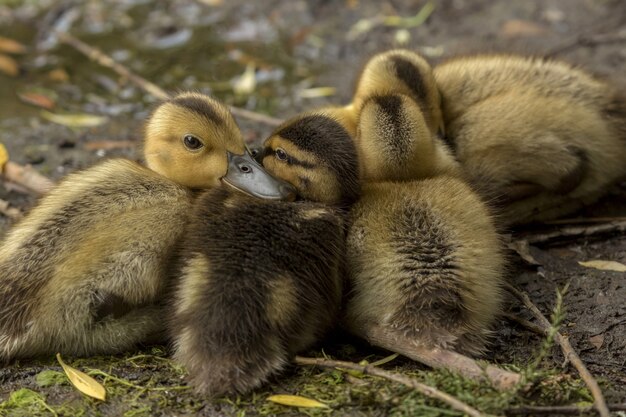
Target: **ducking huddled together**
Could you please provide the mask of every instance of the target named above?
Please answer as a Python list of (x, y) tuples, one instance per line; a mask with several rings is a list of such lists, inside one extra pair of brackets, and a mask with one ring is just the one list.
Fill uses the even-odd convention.
[(145, 123), (144, 166), (125, 160), (110, 160), (68, 176), (6, 235), (0, 249), (0, 361), (55, 353), (87, 355), (125, 351), (145, 342), (171, 343), (174, 359), (185, 366), (195, 389), (210, 396), (248, 392), (282, 370), (294, 355), (320, 342), (326, 332), (335, 326), (393, 351), (395, 341), (477, 355), (484, 353), (502, 302), (502, 287), (508, 273), (500, 230), (515, 225), (551, 219), (574, 211), (597, 200), (612, 183), (626, 176), (626, 102), (606, 83), (560, 61), (502, 55), (456, 58), (432, 68), (424, 58), (408, 50), (394, 50), (374, 56), (361, 71), (351, 103), (304, 112), (284, 122), (263, 143), (254, 161), (227, 106), (199, 93), (183, 93), (159, 105)]

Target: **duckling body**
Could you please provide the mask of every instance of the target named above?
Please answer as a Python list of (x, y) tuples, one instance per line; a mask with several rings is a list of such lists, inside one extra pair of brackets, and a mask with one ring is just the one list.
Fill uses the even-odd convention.
[(282, 370), (294, 354), (308, 348), (320, 339), (336, 320), (339, 310), (342, 284), (339, 271), (343, 253), (343, 218), (331, 208), (318, 204), (304, 202), (292, 203), (258, 200), (222, 189), (215, 189), (200, 197), (183, 246), (182, 274), (174, 302), (174, 317), (171, 324), (175, 349), (174, 358), (188, 368), (191, 383), (197, 391), (212, 396), (236, 392), (243, 393), (259, 386), (272, 375)]
[(162, 313), (158, 304), (167, 286), (167, 264), (191, 206), (192, 198), (190, 191), (131, 161), (111, 160), (85, 171), (72, 174), (46, 196), (18, 227), (10, 232), (0, 250), (0, 358), (6, 359), (63, 352), (69, 354), (84, 355), (103, 352), (114, 352), (130, 348), (140, 341), (146, 341), (162, 332)]
[[(168, 267), (174, 247), (181, 237), (192, 203), (190, 187), (209, 188), (232, 176), (226, 175), (230, 165), (245, 149), (240, 132), (226, 107), (207, 97), (192, 93), (183, 93), (159, 106), (146, 124), (145, 153), (148, 168), (127, 160), (110, 160), (80, 172), (69, 175), (60, 185), (43, 198), (27, 216), (8, 233), (0, 247), (0, 361), (29, 356), (61, 353), (82, 355), (117, 352), (134, 346), (164, 332), (161, 302), (168, 286)], [(242, 186), (235, 177), (234, 186)]]
[[(175, 293), (173, 307), (174, 317), (170, 324), (176, 359), (188, 369), (192, 385), (200, 392), (213, 396), (229, 393), (242, 393), (259, 386), (271, 376), (282, 370), (294, 354), (312, 346), (336, 322), (341, 304), (345, 234), (343, 213), (339, 208), (309, 201), (287, 202), (257, 200), (222, 189), (214, 189), (201, 196), (197, 202), (180, 251), (180, 279)], [(328, 118), (314, 119), (299, 119), (296, 130), (291, 125), (280, 128), (266, 143), (263, 160), (277, 172), (284, 174), (303, 196), (321, 201), (336, 200), (337, 205), (350, 204), (359, 192), (345, 189), (346, 184), (357, 186), (356, 167), (350, 167), (356, 157), (347, 134), (339, 124)], [(338, 154), (345, 154), (347, 160), (329, 167), (325, 158), (329, 143), (335, 141), (351, 145), (334, 147)], [(326, 136), (317, 135), (323, 126)], [(275, 146), (271, 156), (266, 151)], [(273, 164), (268, 160), (275, 157), (277, 161)]]
[[(369, 339), (374, 330), (386, 340), (408, 336), (414, 345), (453, 348), (477, 354), (484, 348), (485, 336), (498, 313), (501, 299), (500, 292), (504, 264), (498, 236), (487, 208), (469, 186), (455, 176), (443, 176), (400, 182), (371, 181), (352, 191), (361, 193), (352, 207), (346, 245), (346, 266), (349, 291), (346, 296), (344, 321), (346, 328), (358, 336)], [(294, 142), (280, 146), (271, 140), (266, 141), (263, 163), (270, 173), (288, 181), (301, 193), (307, 190), (298, 179), (304, 172), (317, 170), (314, 161), (308, 161), (305, 168), (280, 161), (281, 151), (288, 153), (287, 161), (300, 151), (300, 145)], [(304, 144), (307, 137), (314, 138), (325, 135), (323, 129), (312, 134), (299, 127), (302, 119), (331, 118), (335, 110), (331, 109), (298, 117), (284, 124), (302, 133), (295, 135)], [(327, 165), (345, 163), (348, 153), (334, 150), (342, 142), (335, 138), (326, 148)], [(392, 166), (392, 161), (380, 161), (378, 176), (383, 179), (390, 174), (383, 170)], [(359, 118), (358, 132), (362, 133), (374, 118)], [(343, 137), (343, 142), (358, 146), (362, 141)], [(326, 193), (337, 201), (341, 201), (341, 194)], [(394, 139), (393, 135), (381, 135), (378, 140)], [(418, 118), (409, 122), (417, 125), (424, 120)], [(386, 158), (386, 152), (378, 152), (379, 158)], [(371, 112), (381, 109), (375, 102)], [(333, 205), (333, 199), (328, 197), (325, 202)], [(355, 170), (357, 162), (349, 165)], [(346, 109), (338, 109), (341, 115)]]
[(504, 263), (499, 239), (488, 211), (478, 196), (462, 181), (453, 177), (441, 176), (408, 182), (378, 182), (364, 184), (362, 197), (352, 209), (352, 224), (348, 232), (346, 258), (351, 290), (346, 306), (345, 325), (352, 333), (370, 340), (374, 329), (381, 329), (391, 341), (395, 335), (404, 337), (421, 346), (449, 348), (472, 354), (481, 353), (490, 328), (499, 311), (501, 299), (500, 291)]
[(434, 68), (434, 75), (442, 97), (442, 106), (447, 135), (466, 176), (488, 198), (495, 198), (502, 207), (501, 219), (507, 224), (546, 220), (569, 213), (596, 200), (610, 184), (626, 175), (626, 103), (610, 85), (562, 62), (514, 56), (477, 56), (453, 59)]

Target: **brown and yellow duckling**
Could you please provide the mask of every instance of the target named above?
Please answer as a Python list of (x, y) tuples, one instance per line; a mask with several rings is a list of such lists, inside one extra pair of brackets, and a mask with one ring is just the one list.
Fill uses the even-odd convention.
[(341, 125), (331, 118), (300, 118), (297, 123), (283, 126), (268, 140), (262, 157), (267, 166), (296, 186), (301, 196), (308, 199), (333, 204), (328, 205), (307, 201), (283, 202), (254, 199), (225, 189), (213, 189), (198, 198), (180, 249), (180, 275), (172, 307), (171, 334), (174, 344), (174, 358), (188, 369), (191, 383), (197, 391), (212, 396), (250, 391), (283, 369), (293, 355), (309, 347), (337, 322), (341, 304), (345, 232), (343, 207), (351, 204), (358, 196), (357, 160), (350, 138)]
[(168, 266), (175, 245), (181, 238), (193, 199), (191, 188), (211, 188), (225, 181), (240, 189), (259, 189), (267, 197), (276, 197), (275, 183), (260, 169), (250, 170), (254, 163), (246, 153), (241, 134), (228, 110), (218, 102), (200, 94), (184, 93), (160, 105), (151, 116), (145, 127), (145, 160), (150, 169), (128, 160), (110, 160), (68, 176), (53, 190), (18, 224), (8, 233), (0, 247), (0, 362), (22, 357), (57, 353), (84, 355), (123, 351), (164, 331), (161, 301), (168, 285)]
[[(482, 351), (490, 328), (499, 312), (504, 265), (500, 241), (489, 212), (477, 194), (461, 180), (453, 176), (440, 176), (421, 180), (397, 182), (364, 182), (361, 197), (352, 207), (347, 242), (346, 267), (349, 280), (344, 324), (354, 334), (373, 341), (386, 339), (386, 347), (393, 346), (394, 339), (403, 339), (420, 346), (449, 348), (476, 354)], [(319, 156), (309, 154), (306, 143), (326, 134), (322, 131), (308, 132), (301, 120), (320, 120), (316, 124), (322, 128), (328, 119), (342, 120), (344, 109), (328, 110), (298, 116), (285, 124), (281, 131), (294, 132), (289, 135), (275, 134), (265, 144), (263, 164), (270, 173), (289, 182), (303, 195), (330, 204), (344, 201), (343, 193), (319, 191), (320, 187), (326, 188), (328, 184), (342, 183), (342, 177), (337, 176), (333, 181), (315, 181), (315, 173), (320, 171)], [(345, 166), (350, 155), (337, 149), (346, 145), (335, 139), (324, 153), (324, 166)], [(384, 178), (390, 174), (383, 169), (393, 165), (393, 159), (373, 166), (382, 167), (375, 177)], [(371, 126), (369, 117), (359, 119), (358, 131), (362, 133)], [(366, 101), (363, 107), (372, 114), (382, 107), (375, 104), (368, 110)], [(381, 135), (378, 141), (395, 140), (394, 136)], [(409, 125), (422, 123), (424, 119), (417, 116)], [(388, 153), (378, 152), (379, 159), (387, 158)], [(349, 191), (344, 185), (344, 193), (354, 194), (358, 189)], [(347, 164), (356, 169), (358, 162)], [(314, 193), (307, 192), (314, 187), (319, 190)], [(333, 168), (322, 168), (332, 174)], [(352, 143), (361, 144), (358, 138)]]
[(503, 205), (502, 218), (507, 224), (546, 220), (569, 213), (595, 201), (615, 181), (626, 176), (626, 100), (609, 84), (565, 63), (546, 59), (503, 55), (499, 56), (479, 56), (453, 59), (434, 68), (435, 78), (442, 96), (442, 107), (448, 136), (469, 180), (475, 183), (486, 183), (490, 195), (499, 199)]

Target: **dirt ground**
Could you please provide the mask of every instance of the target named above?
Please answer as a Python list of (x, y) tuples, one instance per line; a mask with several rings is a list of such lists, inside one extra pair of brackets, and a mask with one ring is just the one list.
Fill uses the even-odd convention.
[[(53, 29), (65, 30), (107, 52), (139, 74), (169, 91), (196, 89), (213, 94), (228, 103), (284, 119), (297, 112), (331, 103), (347, 103), (360, 67), (373, 53), (400, 46), (417, 50), (434, 64), (452, 56), (481, 52), (509, 52), (550, 56), (572, 62), (613, 81), (622, 92), (626, 83), (626, 2), (619, 0), (531, 0), (512, 2), (483, 0), (397, 1), (354, 0), (332, 1), (271, 0), (256, 2), (241, 0), (180, 0), (38, 1), (0, 0), (0, 35), (18, 40), (28, 47), (26, 54), (13, 56), (19, 67), (19, 75), (11, 77), (0, 71), (0, 137), (15, 162), (31, 165), (54, 179), (113, 155), (139, 159), (140, 127), (155, 99), (54, 39)], [(255, 394), (211, 402), (191, 394), (184, 387), (183, 371), (167, 360), (164, 348), (155, 347), (111, 358), (67, 358), (76, 366), (108, 373), (108, 377), (93, 373), (108, 382), (110, 400), (101, 404), (84, 398), (59, 378), (48, 384), (40, 381), (41, 371), (61, 369), (52, 358), (15, 363), (0, 368), (0, 415), (79, 415), (128, 416), (324, 414), (343, 415), (460, 415), (439, 404), (416, 399), (414, 394), (368, 379), (371, 391), (339, 372), (294, 368)], [(510, 282), (525, 290), (544, 313), (551, 313), (558, 288), (569, 286), (564, 298), (565, 317), (562, 329), (592, 373), (599, 379), (609, 403), (626, 402), (626, 274), (583, 267), (577, 262), (598, 259), (626, 263), (626, 234), (615, 233), (531, 247), (531, 252), (541, 265), (533, 268), (511, 254)], [(502, 414), (510, 404), (558, 404), (587, 403), (590, 399), (581, 387), (575, 395), (563, 386), (581, 386), (571, 365), (564, 365), (559, 348), (551, 347), (540, 368), (553, 373), (561, 390), (530, 393), (508, 399), (509, 404), (485, 405), (487, 411)], [(542, 338), (502, 318), (491, 349), (483, 360), (520, 368), (531, 362), (541, 348)], [(56, 104), (53, 111), (105, 115), (107, 122), (93, 128), (72, 128), (47, 121), (39, 109), (24, 103), (17, 96), (29, 92), (47, 96)], [(357, 361), (367, 357), (379, 358), (386, 354), (349, 337), (337, 335), (319, 348), (336, 358)], [(307, 393), (334, 405), (330, 411), (291, 410), (263, 402), (268, 393)], [(626, 217), (626, 184), (617, 184), (605, 199), (580, 213), (580, 217)], [(25, 211), (36, 201), (33, 196), (0, 183), (0, 198)], [(272, 128), (240, 118), (245, 138), (252, 143), (263, 138)], [(256, 84), (252, 90), (235, 92), (247, 65), (256, 68)], [(425, 368), (399, 358), (388, 368), (421, 376)], [(34, 392), (32, 408), (17, 406), (15, 393), (24, 387)], [(516, 300), (510, 299), (506, 309), (530, 319)], [(1, 216), (2, 231), (10, 227), (11, 221)], [(471, 388), (473, 405), (481, 402)], [(404, 19), (384, 19), (380, 16), (399, 16)], [(162, 385), (172, 389), (154, 389)]]

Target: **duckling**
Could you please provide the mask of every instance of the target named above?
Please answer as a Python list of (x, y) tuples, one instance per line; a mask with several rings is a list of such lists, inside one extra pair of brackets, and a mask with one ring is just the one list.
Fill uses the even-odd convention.
[(186, 230), (180, 253), (178, 284), (174, 293), (170, 326), (176, 360), (187, 368), (191, 383), (198, 392), (211, 396), (246, 392), (257, 387), (284, 368), (294, 354), (310, 347), (337, 321), (341, 303), (345, 231), (343, 207), (350, 206), (358, 195), (357, 160), (350, 137), (340, 124), (328, 117), (314, 116), (279, 128), (265, 143), (262, 159), (274, 172), (282, 174), (297, 188), (301, 197), (332, 204), (327, 205), (309, 201), (285, 202), (254, 199), (223, 189), (211, 190), (199, 197)]
[(465, 174), (472, 183), (481, 184), (486, 197), (495, 198), (502, 207), (501, 217), (504, 224), (517, 224), (547, 220), (570, 213), (596, 200), (615, 181), (626, 176), (626, 100), (618, 95), (611, 85), (565, 63), (541, 58), (497, 55), (456, 58), (435, 67), (434, 76), (442, 96), (443, 114), (448, 136)]
[[(364, 181), (374, 181), (385, 180), (402, 181), (425, 178), (443, 174), (460, 176), (461, 172), (459, 165), (445, 141), (445, 132), (441, 107), (441, 98), (430, 65), (421, 56), (406, 50), (392, 50), (381, 54), (376, 55), (367, 62), (359, 77), (351, 104), (339, 109), (339, 113), (348, 123), (343, 122), (358, 142), (358, 148), (362, 171), (361, 176)], [(384, 172), (386, 177), (379, 176)]]
[(242, 190), (248, 188), (269, 198), (277, 197), (281, 191), (271, 187), (276, 183), (247, 155), (241, 134), (227, 108), (211, 98), (196, 93), (183, 93), (157, 107), (145, 126), (145, 157), (148, 168), (128, 160), (109, 160), (86, 170), (69, 175), (8, 233), (0, 247), (0, 360), (62, 352), (68, 354), (85, 355), (123, 351), (163, 333), (163, 316), (160, 305), (168, 284), (168, 266), (175, 244), (180, 240), (193, 199), (191, 188), (211, 188), (223, 182)]
[[(369, 340), (409, 339), (414, 345), (449, 348), (474, 354), (482, 352), (490, 328), (499, 311), (504, 264), (500, 241), (488, 209), (476, 193), (457, 176), (442, 176), (402, 182), (366, 182), (362, 185), (361, 196), (352, 207), (346, 245), (346, 267), (349, 287), (343, 321), (346, 328), (355, 334)], [(301, 193), (305, 192), (308, 198), (317, 199), (320, 194), (328, 205), (345, 200), (342, 194), (322, 192), (318, 188), (342, 181), (343, 176), (325, 183), (301, 179), (315, 177), (306, 173), (319, 171), (317, 159), (307, 157), (301, 150), (324, 132), (309, 132), (301, 126), (302, 120), (333, 117), (333, 109), (297, 117), (283, 127), (284, 131), (301, 131), (281, 139), (295, 138), (286, 143), (270, 138), (265, 145), (263, 165), (273, 175), (289, 182)], [(336, 149), (341, 143), (334, 139), (326, 150), (326, 166), (346, 166), (347, 154)], [(370, 126), (371, 118), (361, 118), (357, 130), (362, 133)], [(374, 101), (370, 110), (366, 101), (364, 111), (373, 113), (382, 108)], [(358, 189), (349, 190), (345, 183), (343, 191), (353, 195)], [(384, 179), (389, 173), (382, 171), (376, 174)], [(409, 124), (424, 121), (412, 113), (418, 120), (409, 120)], [(394, 136), (383, 136), (379, 140), (394, 140)], [(379, 159), (388, 157), (384, 152), (379, 152)], [(359, 165), (356, 161), (348, 165), (354, 169)], [(377, 164), (383, 168), (391, 164)], [(357, 146), (361, 141), (352, 139)]]

